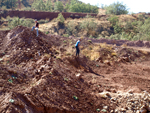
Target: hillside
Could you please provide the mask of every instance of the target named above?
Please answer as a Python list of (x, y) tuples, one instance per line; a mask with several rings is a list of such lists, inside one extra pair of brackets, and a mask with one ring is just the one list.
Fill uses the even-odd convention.
[[(97, 17), (95, 17), (87, 16), (86, 18), (74, 19), (66, 19), (63, 26), (59, 26), (57, 19), (53, 19), (51, 22), (47, 23), (41, 25), (40, 30), (46, 33), (47, 32), (53, 34), (59, 35), (67, 37), (71, 36), (78, 37), (87, 37), (100, 39), (101, 38), (111, 39), (120, 40), (138, 40), (149, 41), (150, 39), (148, 32), (149, 32), (149, 27), (150, 15), (145, 13), (137, 13), (139, 14), (135, 14), (129, 15), (131, 14), (125, 15), (99, 15), (98, 13)], [(102, 14), (104, 11), (103, 9)]]
[(72, 37), (68, 38), (50, 34), (48, 36), (39, 31), (39, 37), (36, 37), (36, 31), (31, 32), (31, 29), (23, 26), (18, 26), (9, 31), (0, 31), (0, 98), (0, 112), (15, 113), (25, 112), (42, 113), (90, 113), (105, 112), (110, 113), (119, 112), (136, 113), (134, 112), (148, 113), (150, 108), (149, 103), (150, 99), (149, 78), (150, 67), (149, 66), (150, 60), (149, 58), (150, 52), (143, 50), (136, 50), (124, 46), (108, 45), (105, 43), (96, 43), (85, 38), (81, 40), (81, 54), (79, 58), (74, 56), (75, 52), (74, 44), (78, 40)]
[[(27, 7), (32, 5), (34, 1), (35, 0), (23, 0), (22, 2), (21, 0), (21, 5), (22, 3), (23, 7)], [(64, 5), (72, 0), (51, 0), (52, 3), (55, 3), (57, 1), (61, 1)], [(48, 0), (43, 0), (45, 2)]]

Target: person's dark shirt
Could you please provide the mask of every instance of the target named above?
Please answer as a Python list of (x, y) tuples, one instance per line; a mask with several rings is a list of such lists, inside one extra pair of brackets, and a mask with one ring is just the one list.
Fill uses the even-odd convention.
[(37, 21), (36, 26), (37, 27), (39, 27), (39, 23)]

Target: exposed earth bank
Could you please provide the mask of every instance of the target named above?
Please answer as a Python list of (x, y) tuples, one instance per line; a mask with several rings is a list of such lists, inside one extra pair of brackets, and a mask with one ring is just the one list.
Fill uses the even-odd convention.
[[(150, 58), (149, 60), (150, 53), (147, 51), (134, 49), (132, 48), (113, 45), (102, 44), (100, 45), (91, 40), (83, 39), (81, 42), (81, 55), (78, 59), (74, 55), (76, 38), (68, 38), (52, 35), (46, 35), (40, 31), (39, 37), (36, 37), (36, 31), (31, 32), (31, 29), (25, 27), (19, 26), (9, 31), (0, 31), (0, 104), (0, 112), (3, 113), (95, 113), (99, 112), (116, 113), (146, 113), (150, 112), (150, 76)], [(98, 58), (92, 56), (96, 54)]]

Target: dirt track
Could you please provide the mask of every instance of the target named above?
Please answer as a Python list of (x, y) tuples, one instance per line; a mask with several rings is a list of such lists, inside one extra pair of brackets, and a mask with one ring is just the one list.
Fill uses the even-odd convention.
[[(82, 55), (78, 59), (71, 55), (67, 55), (66, 51), (70, 50), (74, 44), (76, 39), (67, 38), (51, 35), (47, 36), (41, 32), (39, 37), (36, 37), (35, 32), (31, 32), (31, 29), (19, 26), (10, 31), (1, 31), (0, 34), (0, 94), (0, 112), (3, 113), (7, 112), (8, 113), (56, 113), (85, 113), (108, 112), (106, 113), (114, 112), (118, 113), (123, 109), (128, 113), (137, 112), (142, 109), (147, 111), (144, 113), (148, 113), (149, 109), (150, 95), (149, 97), (150, 89), (150, 76), (150, 65), (149, 52), (144, 52), (140, 50), (137, 50), (119, 47), (113, 47), (114, 49), (118, 49), (117, 56), (111, 56), (109, 59), (108, 54), (111, 55), (111, 51), (104, 48), (100, 48), (101, 57), (95, 61), (91, 61), (86, 57)], [(84, 48), (88, 48), (89, 45), (95, 46), (95, 44), (88, 41), (84, 39), (81, 44)], [(134, 99), (136, 98), (136, 93), (142, 96), (140, 97), (137, 102), (143, 102), (140, 104), (136, 104)], [(135, 106), (129, 106), (129, 102), (126, 100), (130, 100), (134, 100), (133, 105)], [(124, 96), (128, 97), (126, 98), (122, 97), (125, 92), (129, 92)], [(116, 98), (115, 101), (112, 102), (112, 98)], [(107, 91), (106, 95), (103, 93)], [(143, 93), (144, 90), (147, 93)], [(65, 39), (67, 43), (63, 40)]]

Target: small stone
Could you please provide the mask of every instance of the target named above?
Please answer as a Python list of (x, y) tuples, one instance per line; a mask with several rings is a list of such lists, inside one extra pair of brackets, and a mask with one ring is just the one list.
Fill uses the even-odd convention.
[(100, 110), (103, 112), (107, 112), (107, 110), (105, 109)]
[(129, 90), (128, 93), (132, 94), (133, 92), (133, 90)]
[(9, 100), (10, 103), (14, 103), (14, 100), (12, 99)]
[(124, 112), (127, 110), (123, 108), (122, 109), (121, 107), (121, 111)]
[(103, 106), (103, 109), (107, 110), (108, 108), (108, 106)]
[(100, 111), (99, 107), (98, 109), (96, 109), (97, 112), (101, 112)]
[(140, 113), (139, 109), (138, 111), (137, 109), (136, 113)]
[(110, 113), (113, 113), (115, 111), (111, 110)]
[(115, 109), (115, 113), (119, 112), (118, 111), (118, 109)]
[(79, 73), (75, 76), (78, 77), (82, 74)]

